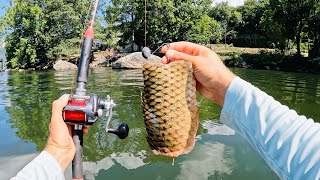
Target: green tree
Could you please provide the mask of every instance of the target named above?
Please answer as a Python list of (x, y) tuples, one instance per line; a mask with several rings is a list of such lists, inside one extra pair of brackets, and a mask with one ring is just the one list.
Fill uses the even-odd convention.
[(221, 2), (212, 8), (209, 13), (209, 16), (213, 18), (221, 24), (221, 27), (223, 31), (224, 43), (227, 44), (227, 38), (231, 38), (231, 42), (237, 37), (237, 33), (236, 28), (242, 24), (243, 23), (242, 18), (242, 14), (233, 7), (227, 6), (229, 5), (225, 2)]
[(297, 55), (301, 56), (301, 46), (300, 48), (301, 41), (301, 37), (302, 33), (306, 28), (308, 24), (308, 20), (316, 7), (316, 0), (302, 0), (298, 1), (286, 0), (269, 0), (270, 2), (268, 8), (270, 10), (268, 16), (271, 16), (273, 20), (273, 23), (277, 23), (278, 25), (282, 26), (282, 34), (285, 35), (289, 39), (294, 40), (297, 47)]
[(310, 41), (314, 42), (313, 43), (311, 46), (311, 48), (309, 51), (309, 56), (310, 58), (319, 57), (320, 55), (320, 2), (316, 2), (315, 7), (315, 8), (311, 10), (310, 18), (308, 18), (308, 33)]
[(197, 24), (196, 22), (201, 21), (202, 16), (207, 14), (211, 4), (211, 0), (200, 0), (196, 1), (188, 0), (169, 1), (165, 0), (151, 1), (152, 0), (147, 1), (146, 8), (144, 1), (116, 0), (112, 0), (108, 3), (107, 8), (106, 19), (111, 28), (118, 30), (121, 34), (121, 39), (119, 43), (121, 46), (133, 41), (140, 46), (144, 46), (145, 42), (145, 8), (147, 12), (146, 23), (147, 23), (146, 36), (147, 45), (153, 47), (157, 47), (160, 42), (168, 42), (184, 40), (192, 40), (194, 39), (188, 39), (189, 35), (190, 29), (198, 29), (193, 27)]
[(41, 8), (36, 5), (31, 5), (27, 2), (17, 1), (19, 6), (15, 6), (11, 9), (8, 10), (6, 18), (6, 23), (12, 31), (6, 38), (6, 53), (7, 59), (9, 63), (8, 66), (14, 68), (18, 67), (23, 68), (34, 67), (40, 63), (40, 58), (36, 58), (39, 54), (40, 56), (40, 52), (37, 52), (37, 47), (41, 45), (43, 41), (42, 40), (44, 37), (41, 32), (44, 30), (45, 22), (43, 19), (44, 15)]
[[(288, 40), (290, 40), (293, 35), (291, 35), (291, 31), (289, 32), (287, 32), (286, 28), (278, 21), (274, 21), (274, 11), (270, 8), (266, 8), (264, 12), (260, 22), (262, 27), (265, 29), (267, 38), (272, 48), (279, 48), (280, 50), (284, 50), (288, 45)], [(267, 6), (269, 7), (269, 3)]]
[(45, 28), (43, 32), (45, 37), (45, 45), (39, 49), (45, 50), (44, 59), (51, 58), (57, 58), (61, 55), (64, 55), (66, 50), (75, 49), (79, 50), (78, 46), (81, 41), (80, 37), (81, 37), (83, 32), (84, 26), (88, 25), (85, 22), (86, 18), (87, 8), (89, 1), (65, 0), (50, 0), (46, 1), (46, 5), (43, 9), (45, 16), (45, 22), (46, 20)]
[(190, 41), (198, 43), (205, 44), (212, 42), (214, 43), (218, 43), (222, 38), (222, 30), (220, 25), (218, 22), (206, 15), (203, 15), (200, 20), (196, 22), (194, 26), (193, 25), (189, 31), (188, 30), (187, 39)]
[(266, 35), (264, 27), (261, 24), (261, 19), (265, 10), (265, 5), (264, 1), (260, 1), (258, 2), (254, 0), (246, 0), (244, 6), (238, 7), (238, 11), (241, 13), (243, 22), (239, 25), (241, 26), (237, 26), (236, 30), (239, 34), (239, 40), (237, 44), (241, 44), (242, 46), (255, 47), (264, 47), (268, 46), (266, 39)]
[(7, 32), (6, 43), (6, 54), (8, 62), (8, 66), (12, 68), (20, 68), (24, 69), (29, 68), (39, 68), (47, 64), (50, 59), (55, 59), (61, 54), (62, 50), (69, 49), (78, 45), (86, 15), (86, 10), (89, 2), (72, 0), (40, 0), (36, 1), (32, 0), (16, 0), (13, 6), (9, 7), (6, 13), (1, 20), (2, 24), (2, 28), (5, 27)]

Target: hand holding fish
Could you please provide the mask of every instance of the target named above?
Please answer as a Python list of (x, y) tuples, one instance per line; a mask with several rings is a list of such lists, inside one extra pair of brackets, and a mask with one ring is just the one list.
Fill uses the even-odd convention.
[(237, 76), (229, 70), (222, 62), (218, 55), (208, 48), (203, 46), (188, 42), (176, 42), (162, 48), (162, 52), (167, 55), (163, 57), (162, 61), (164, 64), (175, 61), (180, 60), (188, 61), (192, 63), (194, 71), (194, 75), (197, 81), (196, 87), (202, 96), (215, 102), (221, 106), (223, 106), (225, 95), (228, 87), (231, 81)]

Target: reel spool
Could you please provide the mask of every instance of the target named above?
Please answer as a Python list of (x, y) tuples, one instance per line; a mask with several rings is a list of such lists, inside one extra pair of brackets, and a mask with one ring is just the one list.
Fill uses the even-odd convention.
[(103, 116), (103, 112), (106, 111), (106, 116), (108, 116), (108, 120), (106, 124), (106, 132), (115, 134), (121, 139), (125, 139), (128, 135), (129, 131), (129, 127), (126, 123), (122, 123), (116, 128), (107, 128), (112, 118), (112, 108), (116, 106), (116, 105), (110, 97), (111, 96), (107, 96), (107, 99), (101, 99), (95, 94), (90, 94), (90, 96), (71, 95), (68, 104), (64, 109), (63, 113), (64, 121), (69, 124), (74, 125), (93, 125), (97, 121), (98, 117)]

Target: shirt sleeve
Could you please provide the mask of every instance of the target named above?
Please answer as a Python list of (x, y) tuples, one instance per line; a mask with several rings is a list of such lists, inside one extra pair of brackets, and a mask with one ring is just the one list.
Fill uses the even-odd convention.
[(42, 151), (38, 156), (21, 170), (16, 176), (16, 177), (11, 178), (11, 180), (59, 180), (65, 180), (64, 175), (62, 170), (60, 166), (57, 161), (52, 155), (45, 151)]
[(227, 125), (243, 136), (261, 155), (267, 163), (278, 175), (282, 179), (320, 179), (320, 125), (311, 119), (308, 119), (304, 116), (299, 116), (296, 112), (281, 104), (265, 93), (237, 76), (231, 83), (227, 91), (224, 104), (220, 118), (221, 122)]

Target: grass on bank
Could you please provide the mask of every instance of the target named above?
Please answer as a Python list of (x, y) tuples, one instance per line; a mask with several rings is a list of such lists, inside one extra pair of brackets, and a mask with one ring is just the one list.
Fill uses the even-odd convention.
[(236, 47), (220, 44), (215, 44), (206, 46), (215, 51), (221, 58), (227, 66), (233, 67), (237, 67), (259, 69), (266, 69), (287, 71), (300, 72), (315, 73), (320, 74), (320, 57), (311, 59), (305, 56), (306, 55), (300, 56), (296, 56), (294, 52), (286, 53), (292, 55), (286, 55), (282, 52), (278, 50), (273, 49), (261, 48), (242, 48)]

